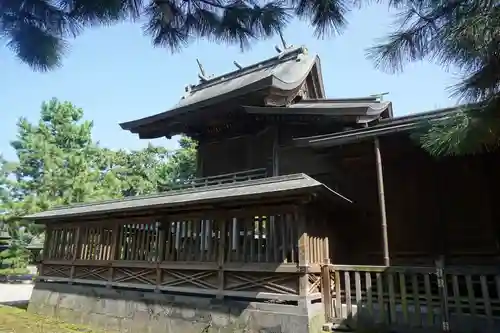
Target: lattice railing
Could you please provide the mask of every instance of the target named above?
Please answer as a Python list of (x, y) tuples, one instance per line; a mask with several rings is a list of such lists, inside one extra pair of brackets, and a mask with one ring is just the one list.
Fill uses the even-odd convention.
[(255, 169), (241, 171), (237, 172), (206, 177), (196, 178), (186, 181), (170, 184), (164, 186), (163, 191), (168, 191), (203, 187), (216, 185), (227, 184), (238, 182), (264, 178), (268, 177), (266, 168), (261, 168)]

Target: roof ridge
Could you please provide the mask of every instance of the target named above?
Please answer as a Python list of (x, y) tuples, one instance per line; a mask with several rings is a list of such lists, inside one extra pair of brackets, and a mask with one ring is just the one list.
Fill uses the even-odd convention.
[(353, 103), (354, 102), (368, 102), (379, 103), (383, 102), (379, 100), (375, 97), (369, 96), (365, 96), (367, 97), (358, 97), (336, 98), (326, 98), (320, 99), (322, 98), (314, 99), (306, 99), (302, 100), (295, 104), (308, 103), (317, 103), (319, 104), (324, 103), (336, 103), (349, 102)]
[(301, 47), (296, 47), (286, 50), (275, 56), (266, 59), (248, 66), (226, 73), (217, 76), (209, 79), (206, 81), (190, 86), (191, 90), (189, 91), (192, 93), (206, 88), (224, 81), (248, 74), (252, 72), (265, 66), (269, 66), (273, 64), (278, 64), (290, 60), (290, 57), (300, 54), (309, 52), (305, 46), (299, 46)]

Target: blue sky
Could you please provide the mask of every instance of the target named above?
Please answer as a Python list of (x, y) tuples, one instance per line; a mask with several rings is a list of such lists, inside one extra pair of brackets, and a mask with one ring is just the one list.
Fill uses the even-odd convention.
[[(86, 119), (94, 121), (94, 139), (100, 141), (102, 145), (111, 148), (137, 149), (146, 146), (148, 142), (120, 129), (118, 123), (161, 112), (175, 104), (183, 94), (185, 84), (196, 83), (198, 70), (196, 58), (200, 59), (207, 73), (218, 75), (234, 69), (233, 61), (247, 65), (275, 54), (274, 45), (280, 44), (278, 39), (259, 42), (249, 51), (241, 53), (238, 47), (231, 47), (200, 41), (192, 45), (181, 53), (172, 55), (168, 50), (152, 48), (149, 37), (143, 36), (140, 25), (128, 23), (110, 27), (88, 30), (71, 43), (71, 48), (62, 68), (48, 73), (37, 73), (18, 61), (6, 48), (0, 48), (0, 71), (1, 75), (0, 104), (0, 152), (10, 159), (16, 157), (9, 144), (16, 134), (16, 120), (22, 116), (37, 122), (41, 102), (56, 96), (59, 100), (67, 100), (84, 109)], [(391, 92), (385, 99), (393, 102), (395, 114), (399, 116), (454, 105), (456, 101), (449, 99), (448, 87), (456, 82), (453, 73), (446, 72), (437, 65), (426, 63), (410, 64), (402, 75), (389, 75), (375, 69), (365, 57), (365, 48), (390, 31), (392, 19), (385, 6), (374, 5), (348, 15), (350, 25), (342, 35), (322, 40), (315, 39), (311, 28), (304, 22), (293, 22), (283, 35), (289, 44), (306, 45), (310, 51), (320, 55), (325, 87), (327, 95), (332, 98), (364, 96), (384, 92)], [(157, 139), (152, 143), (169, 147), (176, 147), (175, 140)]]

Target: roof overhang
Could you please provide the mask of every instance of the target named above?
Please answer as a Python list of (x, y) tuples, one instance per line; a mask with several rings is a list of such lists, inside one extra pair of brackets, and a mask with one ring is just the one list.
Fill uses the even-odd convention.
[[(154, 126), (154, 123), (175, 121), (174, 118), (202, 109), (206, 109), (231, 99), (238, 98), (259, 91), (270, 89), (285, 91), (292, 91), (299, 88), (312, 70), (318, 71), (320, 67), (318, 56), (310, 55), (304, 47), (298, 47), (287, 51), (264, 61), (215, 78), (206, 81), (192, 87), (189, 91), (174, 108), (158, 114), (120, 124), (121, 128), (140, 135), (147, 131), (147, 127)], [(314, 73), (320, 83), (320, 95), (325, 93), (320, 78), (322, 73)], [(153, 137), (165, 136), (157, 133)]]
[(299, 146), (307, 146), (319, 148), (323, 148), (342, 145), (359, 142), (381, 136), (404, 132), (407, 132), (421, 128), (430, 122), (442, 121), (451, 117), (462, 111), (460, 107), (442, 109), (408, 116), (382, 120), (378, 124), (373, 126), (318, 136), (298, 138), (294, 139), (295, 144)]
[(392, 113), (392, 102), (381, 102), (368, 99), (339, 99), (309, 100), (304, 100), (298, 103), (284, 107), (266, 107), (244, 106), (245, 111), (250, 114), (273, 115), (301, 115), (322, 116), (342, 119), (353, 120), (357, 123), (369, 123), (384, 117), (389, 117)]
[(295, 174), (291, 175), (273, 177), (222, 185), (209, 186), (200, 188), (166, 192), (154, 195), (133, 197), (129, 198), (69, 206), (29, 215), (23, 218), (40, 223), (52, 222), (69, 218), (81, 218), (106, 215), (106, 216), (124, 212), (142, 212), (154, 209), (168, 209), (183, 208), (203, 204), (218, 204), (230, 202), (237, 205), (243, 201), (257, 198), (263, 201), (269, 198), (283, 197), (302, 194), (321, 194), (342, 203), (351, 203), (352, 201), (332, 190), (323, 184), (304, 174)]

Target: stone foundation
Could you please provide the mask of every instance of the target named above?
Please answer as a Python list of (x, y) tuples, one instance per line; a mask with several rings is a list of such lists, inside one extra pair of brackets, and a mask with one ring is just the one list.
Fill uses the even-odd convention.
[(324, 320), (321, 303), (317, 304), (306, 303), (305, 305), (283, 305), (267, 303), (247, 302), (167, 294), (133, 290), (117, 289), (84, 285), (73, 285), (58, 283), (37, 282), (32, 294), (28, 311), (44, 315), (54, 316), (71, 323), (88, 325), (92, 327), (124, 332), (206, 333), (212, 332), (225, 333), (242, 332), (249, 333), (255, 332), (262, 333), (295, 333), (320, 332)]

